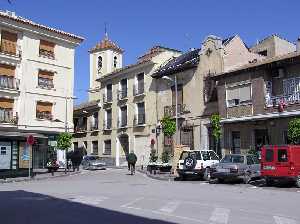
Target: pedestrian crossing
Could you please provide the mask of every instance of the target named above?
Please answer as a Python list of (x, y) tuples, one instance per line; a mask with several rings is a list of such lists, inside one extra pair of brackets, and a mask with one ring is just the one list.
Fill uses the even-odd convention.
[(133, 213), (138, 213), (158, 215), (162, 220), (166, 219), (170, 220), (170, 219), (178, 221), (175, 223), (199, 223), (218, 224), (255, 223), (278, 224), (300, 224), (299, 218), (292, 218), (288, 216), (269, 214), (262, 215), (262, 211), (251, 211), (251, 214), (242, 209), (228, 208), (211, 204), (203, 204), (194, 202), (175, 200), (164, 200), (141, 197), (130, 199), (124, 202), (124, 200), (102, 196), (86, 196), (78, 195), (69, 197), (69, 200), (73, 202), (93, 206), (106, 207), (108, 202), (113, 202), (114, 209), (119, 209), (126, 212)]

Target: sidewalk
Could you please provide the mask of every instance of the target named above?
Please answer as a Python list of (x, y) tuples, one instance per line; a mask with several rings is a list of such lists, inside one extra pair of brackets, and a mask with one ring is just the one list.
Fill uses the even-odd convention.
[(176, 177), (175, 175), (168, 172), (159, 172), (154, 174), (154, 172), (151, 173), (149, 172), (145, 169), (141, 170), (141, 169), (136, 170), (141, 173), (146, 175), (147, 177), (158, 180), (170, 181), (174, 181), (174, 177), (175, 179)]
[(70, 176), (75, 175), (81, 173), (81, 171), (74, 171), (76, 172), (71, 171), (67, 172), (67, 174), (64, 173), (66, 172), (62, 169), (61, 169), (58, 171), (54, 172), (54, 176), (53, 177), (51, 173), (48, 173), (47, 169), (37, 169), (39, 170), (34, 170), (35, 176), (29, 179), (29, 177), (18, 177), (12, 178), (0, 179), (0, 184), (7, 183), (18, 182), (27, 181), (31, 181), (42, 180), (46, 179), (59, 177)]

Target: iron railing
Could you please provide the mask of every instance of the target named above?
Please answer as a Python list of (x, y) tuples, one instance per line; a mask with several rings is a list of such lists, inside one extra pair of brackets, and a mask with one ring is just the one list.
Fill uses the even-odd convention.
[(39, 55), (45, 57), (53, 59), (55, 59), (55, 56), (53, 51), (49, 51), (44, 49), (39, 49)]
[(18, 116), (17, 113), (15, 117), (13, 114), (13, 110), (11, 109), (4, 108), (0, 108), (0, 123), (6, 123), (17, 124), (18, 120)]
[(300, 103), (300, 92), (297, 92), (290, 95), (281, 95), (269, 97), (266, 97), (266, 106), (268, 107), (277, 106), (281, 103), (286, 104), (286, 105), (291, 104)]
[(18, 90), (19, 88), (19, 79), (17, 79), (13, 77), (4, 75), (0, 75), (0, 88), (3, 89), (7, 89)]
[(50, 113), (52, 112), (38, 112), (37, 110), (36, 115), (36, 116), (39, 120), (40, 119), (52, 120), (53, 118), (52, 114)]
[[(176, 116), (176, 106), (174, 105), (170, 105), (172, 106), (165, 106), (164, 109), (164, 116), (174, 117)], [(178, 104), (177, 107), (177, 113), (178, 113), (177, 115), (179, 115), (185, 112), (186, 110), (186, 105), (184, 104)]]

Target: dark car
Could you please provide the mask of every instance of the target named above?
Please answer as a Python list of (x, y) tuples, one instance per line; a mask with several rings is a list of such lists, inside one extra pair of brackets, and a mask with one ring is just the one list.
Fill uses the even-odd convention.
[(104, 163), (106, 162), (101, 161), (100, 157), (99, 156), (89, 155), (87, 156), (85, 156), (82, 161), (81, 164), (84, 170), (85, 169), (105, 169), (106, 164)]
[(245, 183), (247, 183), (251, 180), (260, 177), (260, 164), (258, 159), (255, 155), (249, 154), (245, 155), (237, 154), (228, 154), (230, 155), (225, 155), (218, 164), (214, 165), (211, 169), (211, 178), (215, 178), (221, 183), (225, 181), (223, 180), (241, 180)]

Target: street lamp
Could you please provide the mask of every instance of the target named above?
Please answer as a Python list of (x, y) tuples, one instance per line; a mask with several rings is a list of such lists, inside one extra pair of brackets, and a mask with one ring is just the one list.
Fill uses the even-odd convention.
[(175, 141), (176, 145), (178, 142), (178, 94), (177, 77), (175, 73), (174, 78), (174, 80), (171, 78), (167, 76), (164, 76), (161, 78), (169, 81), (173, 84), (175, 85), (175, 114), (176, 124)]

